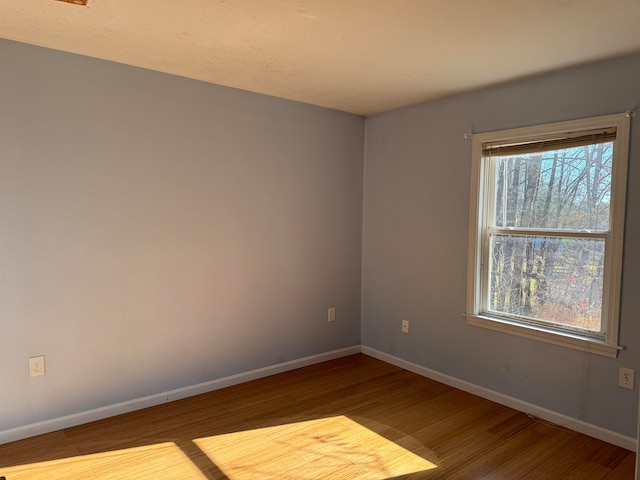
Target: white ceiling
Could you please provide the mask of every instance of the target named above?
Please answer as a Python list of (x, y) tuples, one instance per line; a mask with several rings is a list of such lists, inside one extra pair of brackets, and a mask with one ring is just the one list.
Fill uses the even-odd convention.
[(640, 51), (640, 0), (89, 0), (86, 7), (54, 0), (0, 0), (0, 37), (109, 60), (303, 102), (366, 115), (567, 66)]

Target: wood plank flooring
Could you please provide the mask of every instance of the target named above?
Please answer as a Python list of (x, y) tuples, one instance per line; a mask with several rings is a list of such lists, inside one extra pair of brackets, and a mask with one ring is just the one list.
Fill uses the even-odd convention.
[(634, 480), (635, 453), (527, 416), (522, 413), (425, 378), (367, 356), (358, 354), (151, 408), (0, 446), (0, 474), (8, 480), (97, 479), (225, 479), (358, 480), (408, 479), (503, 480), (529, 479), (570, 480)]

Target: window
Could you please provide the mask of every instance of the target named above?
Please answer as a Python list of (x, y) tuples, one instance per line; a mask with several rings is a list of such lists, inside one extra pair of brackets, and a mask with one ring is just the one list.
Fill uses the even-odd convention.
[(618, 327), (629, 129), (631, 113), (472, 135), (473, 143), (467, 313), (468, 323), (475, 325), (614, 357), (618, 350)]

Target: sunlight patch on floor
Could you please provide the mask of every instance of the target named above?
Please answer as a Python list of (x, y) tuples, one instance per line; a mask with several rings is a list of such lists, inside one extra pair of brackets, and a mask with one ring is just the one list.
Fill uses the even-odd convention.
[(326, 418), (274, 426), (196, 439), (193, 441), (230, 480), (266, 479), (271, 478), (294, 478), (299, 480), (324, 478), (358, 480), (364, 479), (379, 480), (436, 468), (434, 464), (392, 442), (345, 416)]
[(49, 480), (56, 478), (68, 480), (79, 479), (86, 480), (117, 479), (153, 480), (164, 479), (189, 480), (224, 478), (229, 480), (270, 479), (316, 480), (322, 478), (337, 480), (381, 480), (436, 468), (434, 464), (374, 432), (345, 416), (334, 417), (287, 423), (189, 440), (185, 439), (84, 455), (80, 455), (4, 468), (0, 468), (0, 475), (6, 476), (7, 480)]
[(171, 479), (191, 479), (195, 480), (208, 478), (191, 461), (174, 442), (166, 442), (152, 445), (67, 458), (0, 469), (0, 473), (10, 480), (45, 480), (58, 479), (73, 480), (104, 479), (108, 478), (146, 480)]

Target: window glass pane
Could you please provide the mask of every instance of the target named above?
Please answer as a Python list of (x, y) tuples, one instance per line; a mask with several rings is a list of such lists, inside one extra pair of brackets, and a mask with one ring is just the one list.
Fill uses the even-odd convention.
[(542, 236), (501, 235), (491, 235), (490, 240), (487, 312), (532, 319), (542, 322), (600, 332), (603, 282), (604, 239), (565, 238)]
[(608, 231), (611, 185), (613, 142), (609, 142), (544, 152), (495, 157), (492, 163), (494, 170), (495, 214), (494, 225), (498, 227), (533, 228), (573, 230)]

